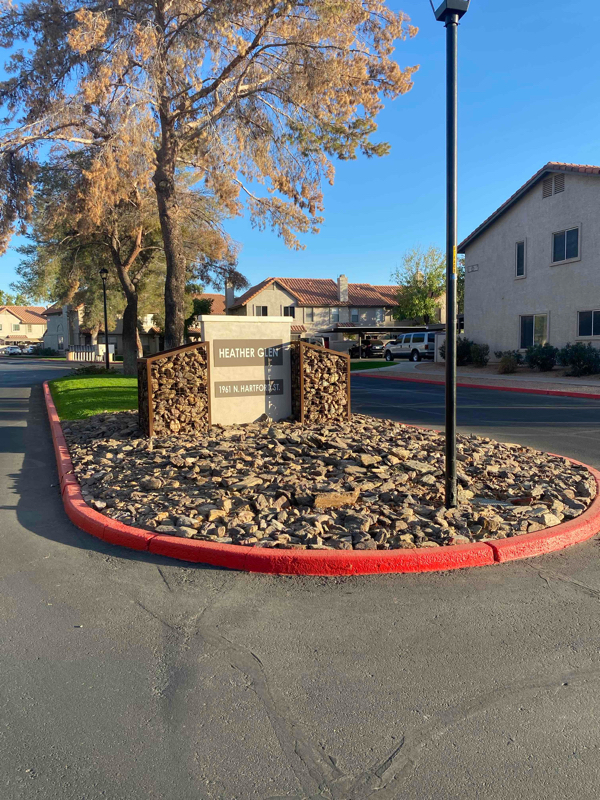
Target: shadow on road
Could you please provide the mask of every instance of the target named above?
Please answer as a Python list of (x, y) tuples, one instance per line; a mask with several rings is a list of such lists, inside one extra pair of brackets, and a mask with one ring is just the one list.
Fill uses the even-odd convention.
[(62, 502), (54, 453), (42, 389), (42, 385), (33, 385), (28, 403), (23, 401), (30, 408), (19, 417), (26, 420), (26, 426), (4, 427), (0, 452), (24, 453), (23, 465), (20, 472), (9, 476), (14, 480), (14, 489), (17, 500), (16, 513), (19, 524), (37, 535), (65, 545), (99, 553), (126, 560), (146, 561), (158, 565), (174, 565), (185, 566), (191, 569), (220, 569), (207, 565), (174, 560), (109, 544), (90, 535), (73, 525), (66, 515)]

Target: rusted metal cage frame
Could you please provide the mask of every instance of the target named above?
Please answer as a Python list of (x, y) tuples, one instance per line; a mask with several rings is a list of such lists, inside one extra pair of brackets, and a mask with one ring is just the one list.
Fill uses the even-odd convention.
[[(138, 366), (145, 363), (145, 370), (147, 390), (148, 406), (148, 437), (154, 437), (154, 414), (153, 391), (151, 373), (151, 365), (154, 361), (190, 350), (203, 348), (206, 352), (207, 366), (207, 393), (208, 415), (208, 427), (210, 428), (212, 423), (211, 418), (211, 394), (210, 351), (209, 342), (197, 342), (165, 350), (138, 360)], [(139, 388), (138, 390), (138, 407), (139, 405)]]
[(299, 361), (300, 383), (300, 416), (299, 420), (303, 425), (305, 421), (304, 377), (304, 353), (305, 349), (320, 351), (346, 360), (346, 377), (347, 399), (347, 419), (351, 420), (351, 394), (350, 371), (350, 358), (349, 354), (338, 352), (324, 347), (299, 340), (293, 344), (298, 346), (299, 352), (298, 357)]

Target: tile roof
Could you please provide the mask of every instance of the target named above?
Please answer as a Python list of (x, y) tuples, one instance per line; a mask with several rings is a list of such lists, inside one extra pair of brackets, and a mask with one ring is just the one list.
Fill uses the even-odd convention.
[(348, 302), (339, 302), (338, 297), (338, 290), (337, 283), (331, 279), (319, 279), (279, 278), (272, 277), (264, 280), (252, 287), (235, 301), (234, 308), (240, 307), (248, 303), (264, 289), (275, 282), (279, 284), (295, 298), (299, 306), (380, 306), (397, 304), (396, 296), (397, 286), (373, 286), (369, 284), (348, 284)]
[(211, 314), (219, 315), (223, 315), (226, 313), (225, 304), (225, 295), (216, 293), (204, 293), (200, 296), (207, 299), (212, 299)]
[(46, 325), (46, 319), (41, 315), (44, 311), (44, 307), (27, 306), (5, 306), (0, 306), (0, 313), (7, 311), (12, 314), (25, 324), (31, 324)]
[(57, 315), (63, 313), (63, 306), (57, 303), (49, 307), (43, 312), (44, 316)]
[(548, 162), (525, 183), (507, 200), (487, 218), (468, 236), (459, 244), (457, 249), (459, 253), (464, 253), (466, 247), (480, 234), (515, 203), (548, 173), (557, 172), (569, 172), (592, 175), (600, 175), (600, 166), (573, 164), (558, 162)]
[(194, 299), (212, 299), (211, 314), (222, 315), (226, 314), (225, 305), (225, 294), (209, 293), (204, 292), (201, 294), (193, 295)]

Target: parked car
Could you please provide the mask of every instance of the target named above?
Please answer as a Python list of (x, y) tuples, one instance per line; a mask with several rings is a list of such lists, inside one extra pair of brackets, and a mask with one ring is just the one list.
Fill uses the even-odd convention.
[[(365, 358), (382, 358), (384, 354), (384, 342), (378, 339), (371, 339), (367, 337), (361, 344), (360, 357)], [(357, 342), (349, 351), (350, 358), (359, 358), (359, 346)]]
[(20, 355), (22, 352), (21, 348), (17, 346), (9, 346), (5, 348), (5, 354), (10, 355)]
[(423, 359), (433, 359), (435, 355), (435, 333), (428, 332), (413, 333), (401, 334), (393, 341), (386, 344), (385, 351), (385, 360), (390, 362), (397, 358), (408, 358), (410, 361), (417, 362)]

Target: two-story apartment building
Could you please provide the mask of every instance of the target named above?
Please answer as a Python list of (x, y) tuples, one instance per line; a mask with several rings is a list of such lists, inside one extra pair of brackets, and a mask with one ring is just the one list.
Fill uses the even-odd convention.
[(292, 331), (296, 336), (313, 335), (327, 333), (332, 342), (343, 338), (344, 332), (351, 333), (353, 326), (360, 327), (370, 326), (374, 329), (398, 325), (398, 320), (393, 319), (393, 311), (397, 304), (397, 286), (348, 283), (346, 275), (341, 275), (336, 282), (330, 279), (269, 278), (252, 287), (238, 298), (234, 298), (230, 290), (226, 289), (226, 310), (228, 314), (247, 316), (288, 316), (293, 318)]
[(46, 329), (46, 318), (42, 315), (45, 307), (29, 306), (0, 306), (0, 345), (32, 345), (41, 343)]
[(476, 342), (490, 345), (490, 351), (524, 349), (533, 344), (548, 342), (561, 348), (568, 342), (591, 342), (597, 347), (600, 343), (600, 167), (550, 162), (543, 167), (459, 245), (458, 251), (465, 254), (465, 318), (468, 337)]
[(62, 354), (72, 346), (81, 344), (80, 327), (83, 316), (83, 303), (76, 306), (69, 304), (55, 304), (43, 312), (48, 324), (44, 338), (44, 346), (53, 349)]

